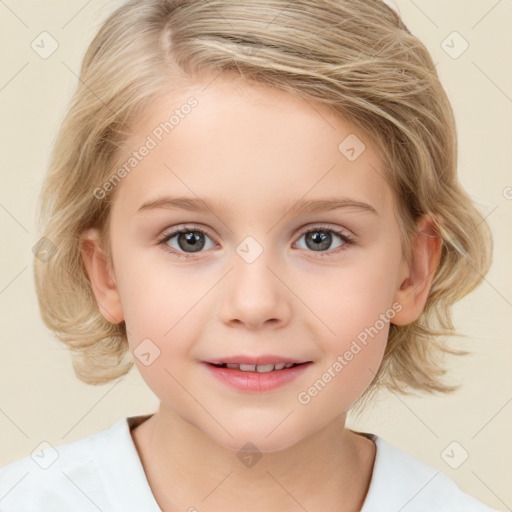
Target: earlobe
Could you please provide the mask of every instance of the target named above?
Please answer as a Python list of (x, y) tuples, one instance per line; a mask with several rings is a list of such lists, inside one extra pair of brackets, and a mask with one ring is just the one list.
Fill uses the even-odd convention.
[(433, 279), (440, 261), (442, 249), (442, 240), (435, 228), (435, 223), (429, 215), (425, 215), (417, 223), (417, 233), (412, 243), (412, 261), (402, 261), (397, 280), (397, 289), (395, 293), (395, 301), (401, 304), (402, 308), (394, 317), (392, 323), (396, 325), (407, 325), (418, 319), (424, 308), (430, 292)]
[(81, 254), (99, 310), (108, 322), (117, 324), (124, 320), (119, 293), (113, 271), (108, 264), (99, 232), (96, 228), (90, 228), (81, 235), (80, 242)]

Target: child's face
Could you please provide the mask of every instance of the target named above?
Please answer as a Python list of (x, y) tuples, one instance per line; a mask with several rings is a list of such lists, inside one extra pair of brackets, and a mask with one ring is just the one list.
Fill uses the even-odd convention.
[[(283, 449), (326, 426), (330, 421), (343, 414), (369, 385), (380, 365), (386, 345), (390, 318), (400, 319), (401, 284), (408, 272), (402, 259), (399, 228), (393, 212), (394, 201), (378, 156), (364, 137), (343, 120), (333, 116), (327, 107), (264, 87), (245, 86), (220, 76), (203, 90), (208, 82), (194, 85), (190, 90), (171, 93), (156, 105), (136, 127), (130, 151), (135, 151), (152, 139), (157, 143), (117, 186), (110, 229), (116, 289), (104, 297), (104, 308), (118, 321), (125, 320), (132, 351), (144, 342), (134, 359), (141, 374), (169, 414), (177, 414), (221, 444), (236, 450), (250, 439), (262, 452)], [(292, 381), (273, 390), (258, 392), (236, 390), (213, 376), (204, 361), (242, 354), (250, 356), (273, 354), (301, 361), (313, 361)], [(143, 204), (165, 196), (206, 199), (215, 209), (202, 211), (163, 207), (138, 211)], [(300, 202), (334, 198), (367, 203), (370, 208), (352, 206), (306, 213), (286, 213)], [(197, 99), (197, 106), (179, 110), (189, 112), (158, 142), (155, 129), (192, 96)], [(161, 245), (157, 242), (174, 229), (185, 226), (206, 231), (190, 241), (181, 234)], [(358, 157), (359, 149), (350, 138), (340, 150), (339, 144), (354, 133), (367, 147)], [(340, 231), (354, 240), (351, 246), (326, 228)], [(309, 392), (316, 382), (319, 392)], [(111, 297), (119, 292), (119, 304)]]

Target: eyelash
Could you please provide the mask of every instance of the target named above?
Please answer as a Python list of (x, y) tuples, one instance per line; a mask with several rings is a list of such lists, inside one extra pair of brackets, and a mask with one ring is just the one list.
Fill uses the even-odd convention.
[[(350, 245), (355, 245), (355, 241), (352, 237), (341, 231), (321, 225), (317, 225), (302, 232), (299, 238), (312, 232), (319, 231), (332, 233), (340, 237), (344, 243), (335, 249), (328, 251), (308, 251), (310, 252), (317, 253), (319, 258), (329, 257), (347, 249)], [(186, 260), (196, 259), (197, 257), (192, 253), (188, 254), (188, 253), (179, 252), (167, 245), (167, 242), (176, 236), (182, 233), (196, 232), (207, 236), (211, 238), (209, 234), (202, 229), (192, 226), (185, 226), (176, 229), (169, 233), (164, 235), (157, 243), (161, 245), (163, 250), (178, 257), (179, 259)], [(204, 251), (200, 251), (195, 254), (199, 254)]]

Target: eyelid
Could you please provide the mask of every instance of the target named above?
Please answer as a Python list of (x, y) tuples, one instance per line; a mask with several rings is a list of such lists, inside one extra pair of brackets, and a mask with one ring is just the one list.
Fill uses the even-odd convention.
[[(311, 224), (304, 226), (298, 229), (299, 234), (294, 243), (295, 243), (304, 235), (316, 230), (323, 230), (332, 232), (344, 239), (350, 240), (351, 242), (355, 242), (355, 235), (345, 228), (335, 227), (325, 223)], [(215, 244), (214, 238), (208, 229), (195, 224), (184, 224), (184, 225), (171, 228), (170, 231), (166, 232), (158, 238), (158, 242), (162, 244), (182, 232), (195, 231), (207, 235)]]
[(333, 225), (332, 224), (319, 222), (320, 223), (310, 223), (298, 229), (300, 237), (312, 231), (319, 230), (331, 231), (337, 234), (342, 235), (348, 238), (355, 240), (356, 235), (346, 228)]
[(208, 229), (194, 224), (185, 224), (180, 226), (176, 226), (168, 230), (158, 238), (158, 242), (161, 243), (168, 241), (179, 233), (192, 231), (199, 232), (208, 236), (215, 244), (215, 238)]

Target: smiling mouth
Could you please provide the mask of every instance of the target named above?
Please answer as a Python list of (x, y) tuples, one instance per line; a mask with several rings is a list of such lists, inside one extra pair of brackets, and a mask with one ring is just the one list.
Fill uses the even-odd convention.
[(224, 368), (243, 371), (249, 372), (266, 373), (268, 372), (285, 370), (293, 367), (311, 363), (311, 361), (301, 363), (280, 363), (261, 365), (240, 364), (234, 363), (223, 363), (221, 364), (207, 363), (219, 368)]

